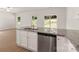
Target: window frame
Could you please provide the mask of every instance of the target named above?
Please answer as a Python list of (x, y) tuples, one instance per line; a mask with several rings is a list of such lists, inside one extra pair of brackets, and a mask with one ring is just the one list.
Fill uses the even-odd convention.
[[(33, 27), (37, 27), (37, 21), (38, 17), (36, 16), (32, 16), (32, 22), (31, 26)], [(35, 20), (36, 25), (33, 23)]]
[[(57, 24), (57, 19), (57, 15), (48, 15), (46, 16), (48, 17), (44, 16), (44, 27), (46, 28), (57, 28), (57, 25), (56, 23), (56, 27), (52, 27), (52, 21), (50, 20), (55, 19), (56, 19), (55, 23), (56, 22)], [(49, 21), (49, 23), (48, 27), (45, 26), (45, 20), (47, 20)], [(46, 19), (46, 18), (47, 18), (48, 19)]]

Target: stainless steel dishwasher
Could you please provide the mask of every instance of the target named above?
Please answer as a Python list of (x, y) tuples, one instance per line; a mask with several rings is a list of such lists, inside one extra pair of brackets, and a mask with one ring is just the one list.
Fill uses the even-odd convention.
[(38, 33), (38, 52), (56, 52), (56, 35), (53, 35), (45, 33)]

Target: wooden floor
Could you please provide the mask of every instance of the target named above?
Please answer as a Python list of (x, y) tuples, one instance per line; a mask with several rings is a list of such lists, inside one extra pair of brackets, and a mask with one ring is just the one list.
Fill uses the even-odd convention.
[(0, 31), (0, 52), (27, 52), (29, 51), (25, 49), (20, 47), (17, 47), (16, 42), (16, 31), (14, 30), (3, 30), (5, 31)]

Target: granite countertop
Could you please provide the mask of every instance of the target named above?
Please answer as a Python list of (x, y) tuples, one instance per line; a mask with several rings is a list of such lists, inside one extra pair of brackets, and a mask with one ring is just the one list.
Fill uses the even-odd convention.
[(78, 52), (79, 50), (79, 30), (67, 30), (66, 33), (65, 37), (68, 38), (75, 47)]
[(79, 30), (72, 30), (60, 29), (51, 29), (41, 28), (35, 29), (27, 28), (23, 29), (25, 28), (21, 28), (16, 30), (21, 30), (28, 31), (37, 32), (49, 34), (58, 36), (62, 36), (65, 37), (71, 41), (71, 42), (79, 52)]
[(33, 32), (37, 32), (38, 34), (38, 32), (43, 33), (54, 35), (63, 36), (65, 36), (65, 30), (56, 29), (52, 29), (42, 28), (35, 29), (29, 28), (20, 28), (15, 30), (21, 30), (26, 31), (30, 32), (29, 31)]

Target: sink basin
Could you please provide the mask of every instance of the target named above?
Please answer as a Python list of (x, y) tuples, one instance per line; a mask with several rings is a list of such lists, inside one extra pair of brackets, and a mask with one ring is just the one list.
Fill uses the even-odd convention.
[(24, 28), (25, 30), (28, 29), (33, 29), (31, 28)]
[(25, 30), (29, 29), (27, 30), (39, 30), (36, 28), (24, 28)]

